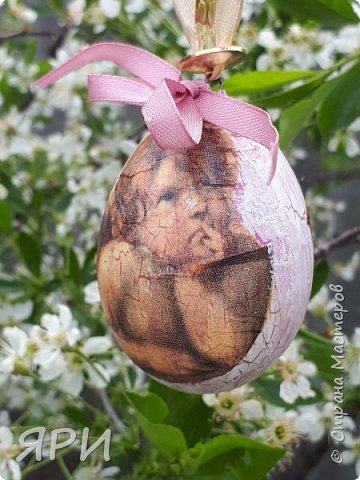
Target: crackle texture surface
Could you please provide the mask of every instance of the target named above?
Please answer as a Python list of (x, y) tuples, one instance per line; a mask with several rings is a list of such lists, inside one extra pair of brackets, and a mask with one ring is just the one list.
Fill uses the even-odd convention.
[(102, 301), (110, 327), (122, 349), (151, 376), (174, 388), (200, 393), (227, 390), (244, 383), (258, 375), (287, 348), (304, 316), (311, 288), (313, 261), (312, 241), (304, 200), (297, 180), (286, 160), (280, 152), (276, 173), (270, 185), (266, 184), (270, 168), (270, 155), (266, 149), (247, 139), (235, 137), (216, 127), (205, 125), (202, 140), (198, 147), (174, 152), (161, 152), (149, 136), (144, 140), (127, 163), (110, 195), (101, 230), (98, 254), (98, 279)]

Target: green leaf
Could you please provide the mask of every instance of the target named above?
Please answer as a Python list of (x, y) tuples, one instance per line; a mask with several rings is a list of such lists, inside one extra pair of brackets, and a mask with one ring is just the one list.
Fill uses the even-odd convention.
[(91, 421), (84, 411), (77, 407), (68, 405), (64, 410), (64, 413), (68, 418), (72, 420), (77, 424), (81, 425), (82, 426), (88, 426)]
[(298, 80), (314, 76), (314, 72), (308, 71), (268, 71), (264, 72), (249, 72), (243, 74), (239, 73), (232, 75), (229, 79), (225, 80), (225, 89), (229, 95), (242, 95), (260, 93), (267, 90), (275, 89), (294, 82)]
[(12, 213), (9, 206), (2, 200), (0, 200), (0, 229), (6, 231), (11, 231), (12, 225)]
[(312, 289), (310, 298), (312, 298), (318, 293), (328, 277), (329, 273), (329, 266), (327, 261), (326, 260), (322, 260), (316, 264), (314, 269)]
[(305, 98), (320, 86), (323, 85), (326, 74), (322, 73), (314, 77), (309, 81), (300, 86), (287, 91), (276, 94), (271, 95), (263, 98), (253, 100), (253, 103), (262, 108), (283, 108), (291, 105)]
[(71, 201), (73, 197), (73, 193), (69, 192), (64, 192), (56, 202), (54, 206), (55, 210), (60, 211), (65, 211), (70, 205)]
[[(286, 148), (296, 137), (303, 129), (307, 127), (313, 114), (318, 108), (321, 103), (331, 94), (338, 82), (338, 78), (336, 78), (321, 84), (321, 86), (313, 91), (310, 98), (304, 98), (291, 106), (283, 112), (280, 118), (280, 140), (282, 148)], [(294, 90), (296, 94), (293, 99), (298, 96), (302, 97), (305, 92), (314, 85), (318, 86), (318, 80), (316, 79), (314, 84), (310, 83), (309, 85), (306, 84)], [(286, 95), (292, 93), (291, 92), (285, 92), (283, 98), (284, 99)]]
[(210, 434), (211, 428), (210, 420), (212, 416), (212, 409), (206, 406), (200, 395), (191, 395), (171, 389), (151, 379), (149, 390), (160, 396), (167, 404), (169, 411), (166, 423), (174, 426), (180, 429), (183, 433), (189, 446), (193, 446), (199, 441), (206, 438)]
[(29, 270), (34, 276), (40, 276), (41, 257), (42, 257), (40, 245), (36, 238), (24, 232), (20, 232), (17, 237), (17, 244), (21, 255), (23, 259), (25, 264)]
[(285, 149), (297, 136), (303, 129), (307, 127), (310, 119), (315, 110), (316, 106), (315, 102), (311, 99), (304, 99), (289, 108), (283, 112), (280, 118), (280, 140), (281, 148)]
[(24, 201), (22, 195), (20, 188), (16, 187), (12, 182), (9, 176), (2, 172), (0, 172), (0, 182), (5, 186), (8, 191), (8, 196), (6, 200), (7, 205), (9, 206), (14, 214), (20, 214), (24, 215), (28, 217), (29, 213), (30, 213), (29, 208)]
[(319, 128), (324, 141), (327, 141), (336, 130), (347, 126), (360, 115), (360, 104), (359, 100), (360, 96), (360, 63), (358, 63), (336, 79), (336, 83), (330, 94), (324, 100), (319, 110), (318, 119)]
[(305, 340), (306, 358), (314, 363), (317, 367), (319, 375), (325, 380), (333, 384), (334, 377), (341, 376), (341, 371), (340, 371), (331, 367), (337, 362), (331, 356), (335, 354), (334, 349), (334, 344), (329, 340), (320, 336), (314, 332), (306, 329), (301, 329), (299, 332), (299, 337)]
[(65, 10), (64, 3), (62, 0), (47, 0), (47, 4), (48, 3), (50, 8), (51, 8), (56, 12), (60, 14), (65, 14)]
[[(204, 445), (203, 451), (198, 458), (192, 460), (197, 467), (195, 479), (197, 475), (204, 475), (204, 478), (213, 479), (221, 478), (221, 475), (229, 471), (235, 474), (235, 478), (242, 480), (265, 480), (268, 474), (285, 453), (283, 449), (269, 447), (261, 442), (257, 442), (241, 435), (221, 435), (214, 438)], [(228, 476), (224, 478), (233, 478)]]
[(69, 275), (73, 282), (78, 285), (82, 284), (82, 271), (76, 254), (74, 250), (70, 248), (65, 250), (65, 259)]
[(333, 344), (330, 340), (321, 336), (317, 333), (313, 331), (306, 328), (301, 328), (298, 333), (299, 337), (316, 345), (317, 346), (321, 345), (328, 348), (332, 348)]
[(297, 0), (269, 0), (278, 10), (303, 23), (307, 23), (311, 20), (313, 20), (328, 28), (338, 28), (350, 22), (358, 23), (358, 19), (355, 13), (350, 17), (347, 7), (342, 8), (338, 5), (341, 3), (348, 3), (348, 0), (342, 0), (338, 1), (334, 0), (326, 1), (328, 0), (301, 0), (301, 3)]
[(144, 434), (149, 441), (158, 451), (160, 455), (169, 461), (176, 459), (180, 456), (187, 450), (187, 446), (185, 438), (182, 432), (178, 428), (160, 423), (167, 414), (167, 408), (165, 402), (159, 397), (151, 393), (145, 396), (140, 395), (134, 392), (128, 392), (127, 396), (135, 411), (135, 415)]
[(353, 9), (351, 5), (351, 0), (316, 0), (320, 3), (324, 5), (329, 9), (337, 13), (343, 17), (349, 20), (354, 22), (358, 22), (359, 20)]
[(84, 280), (85, 284), (93, 280), (95, 275), (96, 275), (96, 259), (97, 247), (95, 246), (86, 252), (86, 254), (82, 268), (82, 273)]
[(236, 472), (235, 472), (230, 468), (232, 467), (228, 467), (229, 471), (218, 474), (208, 475), (209, 474), (201, 475), (202, 474), (186, 475), (184, 478), (187, 480), (236, 480), (239, 478)]
[(24, 286), (19, 280), (13, 279), (9, 277), (1, 277), (0, 280), (0, 293), (6, 294), (7, 293), (16, 293), (24, 291)]
[(359, 171), (360, 167), (360, 158), (352, 158), (348, 157), (344, 152), (344, 154), (340, 153), (332, 153), (334, 154), (329, 154), (321, 158), (321, 165), (324, 170), (331, 172), (335, 172), (344, 170), (349, 171), (355, 171), (353, 172)]
[(127, 395), (131, 401), (134, 407), (140, 413), (150, 421), (154, 423), (165, 423), (165, 419), (168, 415), (168, 408), (164, 400), (157, 395), (153, 393), (149, 393), (145, 395), (140, 394), (135, 392), (128, 392)]

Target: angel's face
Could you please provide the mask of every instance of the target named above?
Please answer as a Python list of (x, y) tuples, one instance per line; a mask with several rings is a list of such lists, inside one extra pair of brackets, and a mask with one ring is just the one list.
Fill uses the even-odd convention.
[(227, 206), (224, 195), (220, 188), (211, 186), (208, 178), (201, 176), (201, 172), (188, 172), (179, 163), (181, 159), (170, 156), (161, 160), (160, 166), (148, 184), (147, 204), (144, 219), (138, 227), (137, 237), (140, 243), (149, 247), (153, 254), (176, 264), (192, 263), (200, 260), (222, 258), (224, 250), (224, 231), (225, 227)]

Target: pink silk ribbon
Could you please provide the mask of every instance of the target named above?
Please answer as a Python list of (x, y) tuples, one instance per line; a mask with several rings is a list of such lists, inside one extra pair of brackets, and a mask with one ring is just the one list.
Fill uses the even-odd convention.
[(268, 113), (259, 108), (228, 96), (223, 92), (213, 92), (204, 80), (182, 80), (181, 71), (162, 59), (142, 49), (130, 45), (113, 43), (99, 43), (86, 48), (35, 82), (31, 87), (38, 88), (45, 88), (77, 69), (95, 62), (107, 60), (132, 73), (135, 77), (123, 77), (110, 75), (94, 74), (88, 76), (89, 100), (95, 102), (113, 102), (141, 106), (144, 119), (150, 133), (160, 148), (164, 150), (173, 150), (193, 147), (201, 141), (203, 120), (225, 129), (236, 135), (250, 139), (266, 147), (271, 153), (272, 160), (268, 185), (275, 174), (278, 152), (279, 137)]

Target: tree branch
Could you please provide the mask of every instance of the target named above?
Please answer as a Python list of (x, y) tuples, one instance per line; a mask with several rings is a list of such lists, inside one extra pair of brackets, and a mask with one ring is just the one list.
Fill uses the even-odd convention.
[(0, 44), (6, 41), (6, 40), (20, 38), (33, 36), (34, 37), (43, 37), (56, 36), (58, 35), (54, 32), (46, 31), (28, 31), (24, 30), (26, 31), (4, 32), (0, 33)]
[(346, 246), (354, 242), (360, 242), (360, 226), (356, 226), (336, 236), (315, 250), (314, 257), (316, 261), (320, 260), (326, 257), (330, 254), (332, 250)]
[(123, 433), (127, 431), (127, 427), (125, 425), (118, 416), (118, 415), (110, 401), (110, 400), (105, 389), (98, 389), (98, 392), (106, 412), (114, 423), (118, 430)]

